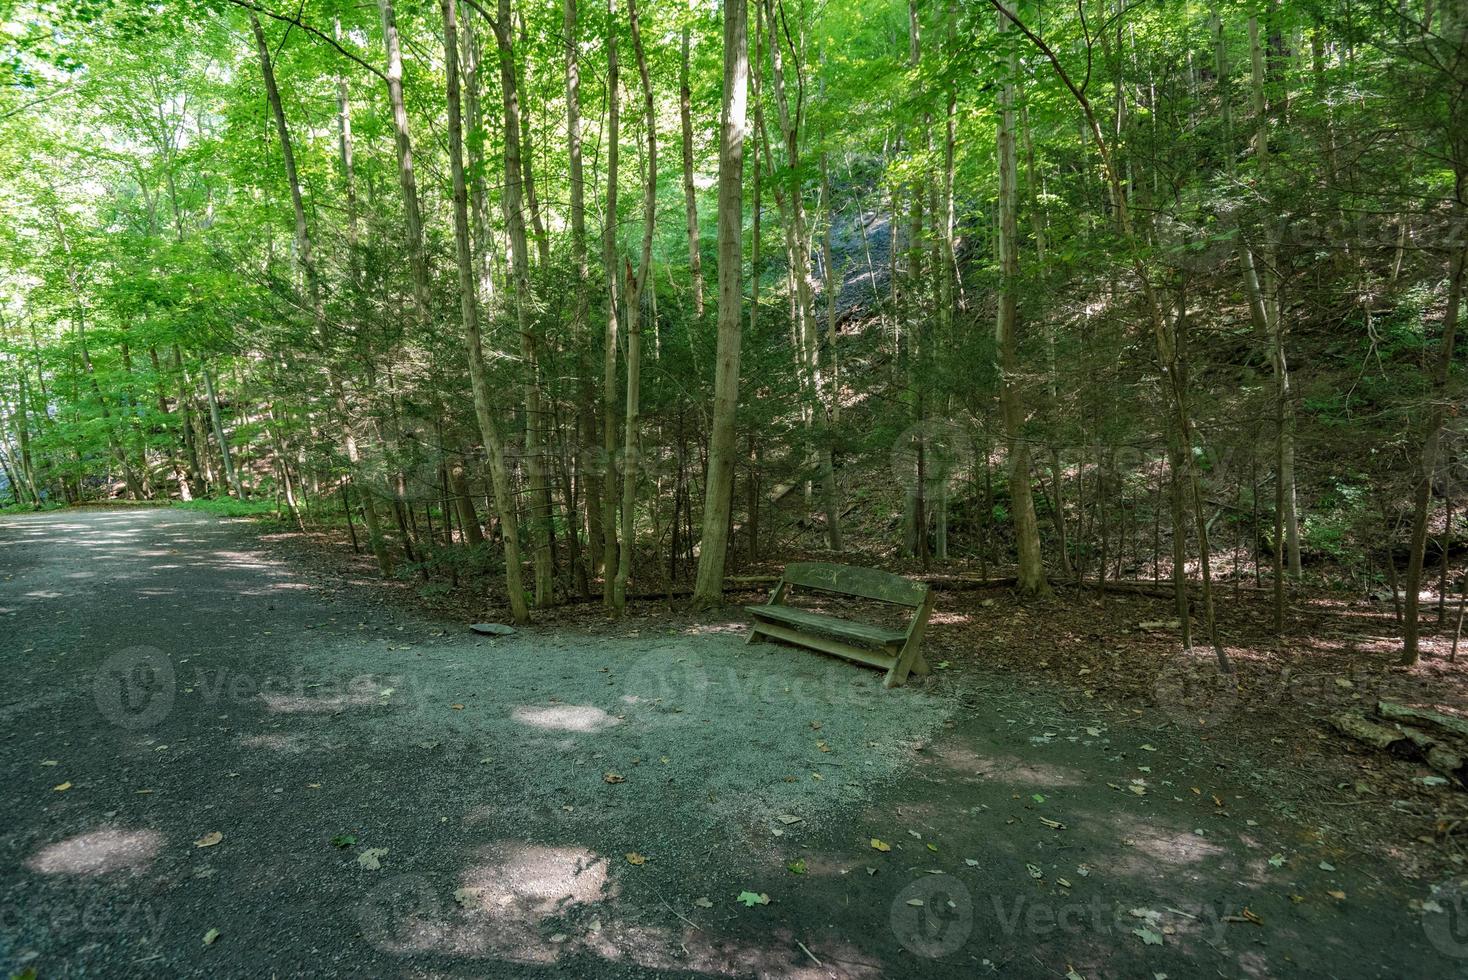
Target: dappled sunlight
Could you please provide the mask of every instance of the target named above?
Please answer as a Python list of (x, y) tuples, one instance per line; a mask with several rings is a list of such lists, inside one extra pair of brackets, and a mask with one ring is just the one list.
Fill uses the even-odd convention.
[(463, 887), (472, 891), (478, 907), (510, 914), (514, 911), (534, 919), (562, 913), (573, 906), (603, 901), (618, 894), (620, 890), (609, 884), (608, 861), (591, 851), (580, 847), (536, 845), (507, 840), (480, 848), (473, 863), (462, 873)]
[(817, 967), (809, 957), (819, 954), (826, 964), (841, 964), (840, 976), (859, 980), (874, 980), (884, 974), (882, 963), (843, 939), (811, 940), (804, 952), (791, 931), (778, 929), (757, 945), (741, 941), (706, 922), (700, 925), (664, 905), (654, 914), (666, 923), (635, 921), (618, 913), (619, 887), (611, 880), (608, 860), (583, 847), (532, 844), (512, 839), (481, 847), (461, 875), (451, 901), (426, 879), (410, 875), (366, 909), (364, 934), (376, 947), (401, 955), (432, 953), (521, 964), (550, 965), (569, 955), (592, 955), (602, 959), (681, 975), (786, 977), (813, 980), (832, 976), (829, 966)]
[(609, 884), (607, 860), (580, 847), (533, 845), (518, 841), (505, 841), (481, 847), (462, 874), (451, 903), (430, 892), (425, 881), (413, 907), (400, 914), (394, 907), (387, 910), (388, 920), (371, 923), (366, 933), (375, 946), (398, 953), (431, 952), (478, 958), (492, 957), (518, 963), (554, 963), (567, 936), (561, 932), (558, 943), (550, 941), (554, 932), (545, 921), (617, 896), (618, 890)]
[(251, 736), (240, 736), (236, 741), (241, 747), (249, 749), (264, 749), (286, 754), (300, 754), (310, 750), (319, 751), (321, 746), (318, 742), (311, 742), (303, 735), (279, 733), (263, 733)]
[(697, 624), (688, 626), (678, 631), (679, 635), (692, 637), (703, 636), (717, 636), (742, 638), (749, 632), (749, 625), (744, 621), (711, 624)]
[(295, 694), (261, 694), (260, 698), (269, 712), (276, 714), (330, 714), (354, 707), (365, 707), (383, 704), (384, 700), (378, 692), (363, 691), (342, 693), (319, 697), (312, 697)]
[(530, 727), (551, 731), (595, 733), (620, 724), (622, 720), (608, 714), (603, 709), (587, 705), (555, 705), (539, 707), (521, 705), (512, 710), (511, 717), (516, 721)]
[(1076, 786), (1082, 785), (1087, 781), (1084, 774), (1070, 767), (1035, 761), (1008, 753), (986, 752), (948, 742), (928, 751), (943, 764), (976, 780), (1029, 788)]
[(99, 875), (118, 870), (144, 871), (159, 853), (164, 843), (164, 835), (152, 830), (127, 830), (108, 828), (74, 836), (44, 847), (25, 862), (27, 868), (38, 873), (50, 875)]
[(1225, 847), (1189, 829), (1156, 827), (1145, 823), (1133, 816), (1117, 816), (1112, 819), (1116, 841), (1122, 845), (1108, 864), (1115, 873), (1150, 877), (1162, 872), (1172, 873), (1197, 868), (1206, 861), (1213, 868), (1229, 853)]

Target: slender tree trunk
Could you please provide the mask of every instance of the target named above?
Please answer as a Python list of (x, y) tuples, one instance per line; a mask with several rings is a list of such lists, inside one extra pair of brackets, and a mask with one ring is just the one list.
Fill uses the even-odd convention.
[[(698, 572), (694, 595), (695, 606), (708, 607), (722, 602), (722, 584), (727, 548), (736, 447), (736, 420), (741, 355), (743, 172), (749, 66), (747, 50), (747, 12), (745, 3), (725, 3), (723, 41), (724, 56), (718, 187), (718, 325), (714, 399)], [(756, 547), (756, 495), (752, 493), (749, 517), (752, 556)], [(758, 249), (758, 220), (756, 216), (755, 253)], [(757, 284), (759, 268), (757, 258), (753, 273)]]
[(400, 188), (403, 204), (416, 313), (422, 323), (427, 324), (431, 300), (429, 275), (423, 247), (423, 226), (417, 191), (411, 139), (403, 89), (403, 68), (400, 43), (392, 0), (378, 0), (378, 4), (387, 58), (386, 78), (392, 117)]
[(639, 269), (628, 268), (627, 388), (624, 433), (623, 482), (621, 506), (623, 542), (614, 583), (613, 610), (620, 614), (625, 607), (626, 591), (635, 550), (636, 485), (639, 462), (641, 429), (640, 406), (640, 385), (641, 301), (644, 290), (652, 288), (652, 246), (655, 227), (657, 184), (657, 113), (643, 44), (636, 0), (628, 0), (628, 14), (635, 57), (644, 95), (646, 154), (644, 165), (646, 176), (643, 231)]
[[(250, 16), (263, 78), (281, 146), (283, 164), (292, 202), (297, 259), (301, 267), (317, 332), (328, 366), (328, 378), (334, 407), (342, 432), (342, 442), (350, 467), (357, 468), (360, 453), (352, 429), (343, 385), (332, 361), (330, 331), (323, 311), (320, 283), (307, 222), (293, 147), (275, 77), (268, 44), (257, 16), (252, 12)], [(356, 215), (353, 185), (352, 146), (349, 108), (343, 81), (338, 86), (339, 147), (344, 181), (347, 191), (349, 246), (354, 252)], [(385, 576), (392, 575), (393, 563), (382, 534), (373, 496), (369, 487), (362, 494), (364, 516), (371, 545), (381, 573)], [(180, 355), (175, 347), (175, 361)]]
[[(494, 497), (501, 524), (505, 555), (505, 573), (507, 594), (514, 622), (521, 625), (529, 620), (521, 574), (517, 519), (509, 473), (493, 408), (484, 361), (478, 316), (476, 273), (472, 256), (468, 212), (468, 194), (463, 162), (463, 144), (455, 0), (442, 0), (447, 88), (450, 169), (452, 177), (455, 234), (461, 308), (475, 412), (488, 457)], [(470, 511), (464, 527), (476, 526)]]
[[(1019, 369), (1017, 347), (1019, 269), (1017, 216), (1018, 204), (1017, 155), (1015, 136), (1015, 93), (1019, 69), (1017, 52), (1008, 57), (1008, 76), (1001, 86), (998, 132), (999, 181), (999, 242), (1002, 285), (996, 322), (996, 347), (999, 359), (1001, 416), (1010, 468), (1008, 483), (1018, 560), (1017, 585), (1022, 593), (1042, 595), (1050, 591), (1045, 575), (1030, 476), (1030, 449), (1023, 431), (1023, 411), (1018, 384)], [(1001, 14), (999, 21), (1000, 32), (1008, 32), (1008, 21)]]
[(608, 66), (607, 102), (607, 162), (606, 207), (603, 237), (603, 261), (607, 290), (607, 316), (604, 343), (603, 386), (603, 439), (602, 444), (605, 479), (602, 502), (603, 554), (603, 603), (609, 609), (613, 608), (615, 571), (620, 565), (617, 529), (618, 497), (616, 479), (617, 425), (616, 418), (618, 403), (617, 355), (619, 334), (618, 305), (618, 227), (617, 200), (620, 148), (620, 84), (617, 45), (616, 0), (608, 0), (607, 50)]
[(222, 425), (221, 415), (211, 373), (206, 365), (201, 370), (207, 398), (213, 432), (219, 447), (222, 465), (227, 483), (234, 491), (237, 498), (244, 500), (246, 496), (233, 463), (228, 441)]
[[(693, 135), (691, 115), (690, 64), (691, 26), (685, 22), (681, 35), (680, 86), (680, 115), (682, 146), (683, 187), (687, 226), (688, 248), (695, 317), (701, 321), (704, 313), (703, 279), (699, 224), (694, 176)], [(697, 6), (690, 0), (689, 17), (693, 16)]]
[[(795, 328), (806, 403), (803, 413), (808, 434), (813, 435), (814, 410), (823, 402), (823, 384), (818, 351), (819, 345), (810, 282), (810, 242), (802, 191), (798, 183), (793, 183), (785, 195), (789, 203), (789, 220), (785, 222), (795, 309)], [(787, 92), (782, 44), (790, 42), (782, 11), (775, 8), (772, 0), (764, 0), (769, 33), (773, 86), (779, 123), (785, 146), (787, 166), (791, 174), (798, 174), (801, 166), (800, 143), (805, 91), (804, 76), (797, 59), (794, 65), (796, 80), (796, 97), (793, 112)], [(842, 550), (840, 523), (841, 502), (831, 451), (826, 435), (821, 437), (824, 444), (815, 449), (815, 460), (822, 482), (822, 508), (825, 513), (828, 543), (832, 550)]]
[[(603, 566), (603, 538), (601, 505), (603, 494), (601, 469), (587, 454), (596, 441), (596, 411), (592, 381), (591, 338), (588, 331), (589, 307), (589, 273), (585, 219), (585, 185), (582, 153), (578, 9), (576, 0), (563, 0), (563, 30), (566, 54), (565, 75), (572, 259), (575, 278), (571, 329), (572, 343), (577, 352), (579, 397), (577, 425), (582, 452), (578, 453), (578, 486), (585, 503), (591, 572)], [(573, 518), (579, 530), (580, 518)]]
[(540, 378), (539, 345), (533, 321), (534, 296), (530, 284), (528, 242), (525, 215), (524, 182), (521, 136), (521, 109), (512, 40), (512, 23), (509, 0), (499, 0), (498, 18), (494, 26), (497, 41), (504, 112), (503, 136), (505, 185), (502, 196), (503, 213), (510, 240), (514, 290), (515, 313), (526, 377), (525, 390), (526, 433), (525, 444), (527, 491), (531, 500), (531, 544), (534, 562), (535, 605), (540, 609), (554, 603), (554, 573), (551, 549), (551, 523), (542, 436), (544, 421)]

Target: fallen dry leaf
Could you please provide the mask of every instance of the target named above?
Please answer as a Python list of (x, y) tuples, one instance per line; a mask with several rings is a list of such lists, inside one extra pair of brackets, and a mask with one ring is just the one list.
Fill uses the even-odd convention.
[(72, 788), (72, 784), (69, 780), (53, 787), (53, 791), (60, 792), (64, 792)]
[(616, 784), (625, 782), (625, 777), (615, 772), (607, 772), (604, 776), (604, 782), (611, 784)]
[(223, 833), (216, 831), (207, 833), (193, 843), (196, 848), (204, 848), (214, 846), (220, 843), (223, 839)]
[(371, 848), (362, 852), (357, 859), (359, 866), (368, 870), (377, 870), (381, 868), (381, 858), (389, 852), (389, 848)]
[(648, 859), (643, 855), (637, 852), (628, 852), (625, 856), (628, 863), (637, 866), (644, 865)]
[(883, 852), (889, 852), (891, 849), (891, 845), (876, 838), (871, 838), (870, 843), (870, 848)]

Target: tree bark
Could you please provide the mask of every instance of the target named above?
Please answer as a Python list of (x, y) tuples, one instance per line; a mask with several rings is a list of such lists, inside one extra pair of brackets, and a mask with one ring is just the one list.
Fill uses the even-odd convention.
[[(680, 86), (680, 120), (681, 126), (683, 186), (687, 227), (688, 248), (695, 317), (701, 321), (704, 314), (703, 279), (694, 171), (691, 111), (690, 66), (691, 26), (685, 22), (681, 35)], [(690, 0), (689, 18), (693, 16), (696, 8)]]
[(618, 229), (617, 200), (620, 148), (620, 86), (617, 43), (616, 0), (607, 0), (607, 47), (608, 69), (607, 100), (607, 176), (603, 241), (603, 261), (607, 291), (607, 316), (604, 340), (603, 391), (602, 469), (605, 475), (601, 504), (603, 536), (603, 602), (607, 609), (613, 608), (615, 571), (619, 566), (617, 523), (618, 500), (616, 480), (617, 424), (618, 391), (617, 358), (619, 328), (618, 311)]
[[(1018, 384), (1018, 364), (1017, 345), (1019, 272), (1017, 215), (1018, 205), (1017, 154), (1015, 135), (1015, 89), (1019, 73), (1018, 54), (1012, 51), (1007, 60), (1008, 74), (1000, 89), (1000, 110), (997, 134), (999, 166), (999, 243), (1002, 283), (996, 324), (996, 347), (999, 359), (1000, 389), (1000, 409), (1009, 463), (1009, 490), (1018, 561), (1018, 587), (1022, 593), (1042, 595), (1050, 591), (1044, 572), (1030, 473), (1030, 449), (1023, 431), (1024, 416)], [(1001, 13), (998, 24), (1001, 33), (1009, 31), (1008, 21)]]
[[(267, 42), (258, 16), (251, 12), (250, 17), (265, 86), (281, 146), (283, 165), (292, 202), (297, 259), (301, 266), (318, 338), (327, 364), (328, 382), (341, 433), (342, 445), (351, 469), (359, 468), (359, 453), (341, 380), (332, 360), (330, 330), (323, 310), (320, 282), (304, 208), (298, 171)], [(355, 253), (356, 214), (353, 181), (351, 129), (345, 81), (338, 83), (339, 150), (348, 207), (349, 248)], [(393, 561), (387, 549), (371, 488), (367, 486), (361, 495), (370, 544), (381, 574), (386, 577), (393, 573)], [(353, 288), (360, 287), (354, 279)]]
[(554, 572), (551, 551), (551, 520), (542, 435), (544, 425), (539, 362), (539, 344), (532, 317), (534, 300), (529, 275), (529, 250), (526, 224), (521, 134), (521, 111), (512, 38), (512, 24), (509, 0), (499, 0), (497, 21), (493, 24), (497, 42), (504, 113), (504, 166), (505, 184), (502, 196), (503, 215), (510, 240), (515, 312), (525, 373), (525, 446), (527, 489), (531, 502), (531, 545), (533, 554), (535, 602), (537, 608), (546, 608), (554, 603)]
[[(461, 310), (475, 412), (488, 457), (494, 496), (500, 519), (504, 545), (506, 589), (513, 622), (520, 624), (530, 621), (521, 576), (517, 520), (507, 464), (499, 431), (495, 421), (483, 355), (479, 323), (475, 268), (472, 256), (468, 211), (468, 195), (463, 162), (463, 145), (455, 0), (442, 0), (447, 88), (450, 169), (452, 177), (455, 234)], [(471, 512), (464, 527), (477, 526)]]
[[(724, 59), (718, 185), (718, 326), (714, 397), (698, 572), (693, 600), (696, 607), (710, 607), (723, 601), (721, 588), (727, 549), (736, 448), (735, 425), (739, 386), (742, 313), (742, 269), (743, 171), (749, 66), (747, 50), (747, 12), (745, 3), (725, 3), (723, 39)], [(752, 536), (755, 514), (749, 514)]]
[[(603, 550), (601, 507), (603, 493), (601, 468), (587, 454), (596, 441), (595, 398), (591, 381), (593, 368), (588, 330), (589, 306), (589, 273), (585, 219), (585, 190), (581, 129), (579, 36), (577, 0), (563, 0), (563, 31), (566, 51), (565, 74), (572, 258), (575, 280), (571, 329), (572, 342), (577, 353), (579, 402), (576, 422), (583, 451), (578, 454), (578, 484), (583, 484), (591, 572), (602, 566)], [(575, 520), (579, 532), (580, 519)]]
[(641, 300), (645, 289), (652, 288), (652, 246), (655, 229), (657, 183), (657, 113), (642, 38), (636, 0), (628, 0), (628, 16), (635, 57), (644, 95), (646, 154), (644, 165), (646, 173), (643, 234), (639, 269), (628, 267), (627, 314), (627, 379), (621, 510), (623, 538), (613, 589), (613, 611), (620, 614), (625, 606), (627, 585), (635, 550), (636, 487), (640, 448), (640, 382)]

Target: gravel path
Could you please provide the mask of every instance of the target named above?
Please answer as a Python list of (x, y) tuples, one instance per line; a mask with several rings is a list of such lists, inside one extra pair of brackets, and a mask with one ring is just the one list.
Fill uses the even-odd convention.
[(772, 645), (746, 647), (736, 624), (673, 631), (636, 619), (619, 638), (532, 628), (502, 639), (471, 636), (458, 624), (408, 618), (358, 590), (328, 594), (260, 549), (250, 527), (176, 509), (100, 509), (0, 519), (0, 656), (8, 680), (0, 702), (0, 770), (8, 787), (0, 804), (0, 967), (46, 976), (563, 975), (604, 977), (709, 974), (789, 974), (795, 945), (761, 933), (717, 938), (689, 923), (710, 896), (719, 918), (738, 921), (734, 896), (764, 876), (789, 827), (810, 834), (859, 810), (893, 781), (950, 711), (950, 701), (915, 688), (882, 692), (879, 673)]

